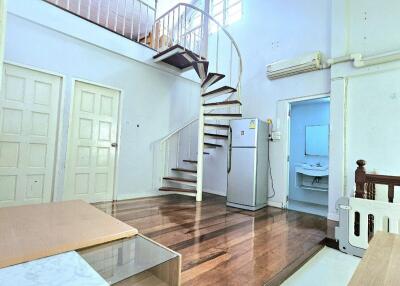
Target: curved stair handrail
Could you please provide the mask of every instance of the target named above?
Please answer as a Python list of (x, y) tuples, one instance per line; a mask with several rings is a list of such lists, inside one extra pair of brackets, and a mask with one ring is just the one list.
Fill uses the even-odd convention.
[[(176, 9), (180, 10), (179, 9), (181, 6), (190, 8), (199, 12), (203, 15), (205, 16), (220, 28), (230, 40), (232, 44), (235, 48), (235, 50), (237, 54), (239, 62), (239, 66), (238, 77), (236, 87), (238, 93), (240, 93), (240, 85), (243, 71), (243, 67), (242, 58), (239, 48), (236, 42), (230, 33), (226, 30), (224, 26), (218, 22), (215, 18), (208, 13), (197, 7), (191, 4), (183, 3), (179, 3), (163, 14), (155, 20), (155, 24), (165, 17), (169, 15), (170, 13)], [(203, 24), (203, 18), (201, 24), (202, 26)]]
[[(201, 80), (200, 93), (200, 109), (198, 119), (194, 119), (157, 141), (160, 145), (159, 151), (162, 158), (162, 187), (158, 189), (163, 192), (175, 192), (196, 197), (196, 201), (201, 201), (203, 191), (204, 155), (211, 155), (211, 150), (223, 147), (221, 141), (229, 140), (229, 125), (219, 123), (227, 120), (241, 118), (240, 87), (243, 69), (242, 57), (237, 44), (228, 31), (214, 18), (210, 14), (191, 4), (179, 3), (155, 20), (151, 42), (159, 53), (156, 57), (164, 56), (165, 63), (178, 67), (182, 70), (193, 68)], [(188, 144), (181, 142), (181, 134), (186, 138), (186, 128), (191, 128), (194, 122), (198, 122), (197, 133), (197, 152), (193, 153), (192, 140), (189, 140)], [(212, 53), (208, 57), (208, 48), (214, 44), (214, 39), (216, 44), (216, 56)], [(215, 72), (209, 72), (211, 59), (215, 59)], [(211, 27), (212, 31), (217, 28), (215, 38), (210, 38), (208, 27)], [(207, 88), (218, 82), (217, 88), (211, 90)], [(232, 107), (238, 107), (240, 112), (232, 112)], [(220, 43), (220, 30), (223, 34), (222, 46)], [(225, 45), (229, 45), (229, 53), (224, 49)], [(221, 84), (225, 79), (229, 79), (229, 83)], [(187, 163), (196, 165), (189, 168)], [(190, 158), (182, 158), (181, 154)], [(237, 82), (232, 82), (237, 76)], [(229, 100), (235, 96), (236, 100)], [(238, 62), (238, 69), (235, 67)], [(191, 135), (192, 130), (188, 129)]]
[(154, 141), (150, 144), (152, 146), (158, 143), (163, 143), (165, 142), (173, 136), (181, 131), (195, 122), (198, 121), (198, 118), (196, 117), (187, 122), (183, 125), (182, 126), (177, 128), (169, 133), (163, 137)]

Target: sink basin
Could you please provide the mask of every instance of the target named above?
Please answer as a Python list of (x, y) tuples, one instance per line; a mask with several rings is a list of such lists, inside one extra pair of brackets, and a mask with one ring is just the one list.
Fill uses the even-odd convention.
[(303, 164), (300, 166), (304, 169), (308, 170), (323, 171), (324, 171), (328, 169), (328, 166), (319, 166), (311, 164)]
[(329, 171), (328, 166), (318, 166), (306, 164), (303, 164), (295, 167), (295, 172), (309, 176), (327, 176), (329, 175)]

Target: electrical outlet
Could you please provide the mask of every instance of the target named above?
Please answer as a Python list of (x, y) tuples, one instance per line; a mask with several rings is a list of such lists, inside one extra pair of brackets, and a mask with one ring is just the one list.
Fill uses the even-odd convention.
[(281, 132), (277, 131), (273, 131), (272, 134), (272, 140), (276, 141), (281, 139)]

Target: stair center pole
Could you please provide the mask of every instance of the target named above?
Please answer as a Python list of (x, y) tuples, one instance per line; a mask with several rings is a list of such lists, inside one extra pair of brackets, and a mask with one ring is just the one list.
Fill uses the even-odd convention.
[(197, 182), (196, 189), (197, 193), (196, 194), (196, 201), (202, 201), (203, 178), (203, 174), (204, 156), (203, 151), (204, 153), (204, 108), (203, 104), (205, 103), (205, 100), (202, 95), (205, 91), (202, 87), (201, 89), (200, 96), (200, 109), (199, 113), (198, 140), (198, 147), (197, 162), (198, 160), (197, 167)]

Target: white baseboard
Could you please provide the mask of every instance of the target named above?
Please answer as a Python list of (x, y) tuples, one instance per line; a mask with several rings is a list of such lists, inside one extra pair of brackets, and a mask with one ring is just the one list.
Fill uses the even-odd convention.
[(226, 192), (220, 190), (204, 189), (204, 192), (213, 194), (221, 196), (225, 196), (225, 197), (227, 196)]
[(339, 221), (339, 214), (335, 212), (336, 213), (328, 213), (327, 219), (328, 218), (329, 220), (338, 221)]
[(283, 208), (282, 205), (282, 203), (280, 202), (269, 201), (268, 200), (267, 205), (270, 206), (278, 208)]

